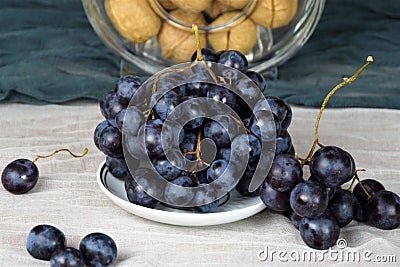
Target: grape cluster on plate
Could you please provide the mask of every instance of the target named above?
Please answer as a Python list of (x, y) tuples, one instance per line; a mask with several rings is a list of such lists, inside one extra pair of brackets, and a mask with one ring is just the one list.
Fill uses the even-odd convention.
[(28, 235), (26, 246), (28, 253), (33, 257), (40, 260), (50, 261), (50, 267), (81, 267), (85, 266), (94, 267), (104, 267), (111, 266), (115, 263), (117, 256), (117, 247), (113, 239), (107, 235), (102, 233), (92, 233), (87, 235), (80, 241), (79, 248), (67, 247), (65, 235), (61, 230), (54, 226), (45, 224), (35, 226), (31, 229)]
[[(137, 76), (127, 76), (120, 79), (114, 90), (105, 94), (100, 103), (100, 109), (105, 119), (95, 128), (94, 141), (97, 147), (107, 155), (106, 164), (110, 173), (116, 177), (124, 180), (128, 199), (133, 203), (153, 208), (160, 202), (146, 194), (136, 182), (139, 176), (156, 171), (165, 179), (175, 185), (186, 187), (200, 187), (213, 182), (217, 183), (226, 169), (237, 181), (226, 180), (221, 186), (227, 191), (236, 190), (245, 196), (259, 196), (259, 188), (253, 192), (248, 191), (249, 183), (259, 162), (263, 140), (261, 134), (271, 135), (275, 145), (276, 139), (276, 154), (290, 154), (294, 160), (294, 149), (287, 129), (291, 123), (292, 113), (290, 106), (279, 98), (272, 96), (258, 99), (267, 88), (267, 80), (257, 72), (249, 71), (247, 59), (239, 52), (231, 50), (217, 53), (210, 49), (204, 47), (201, 51), (204, 62), (224, 65), (227, 71), (223, 85), (199, 81), (202, 77), (209, 74), (201, 63), (193, 65), (188, 78), (179, 71), (166, 73), (157, 82), (157, 87), (149, 99), (151, 109), (147, 119), (142, 110), (128, 103), (143, 83)], [(166, 148), (161, 141), (161, 130), (163, 130), (163, 139), (168, 140), (167, 146), (175, 141), (179, 143), (179, 151), (167, 151), (171, 154), (181, 153), (189, 160), (198, 163), (200, 171), (181, 170), (179, 162), (170, 162), (166, 157)], [(169, 115), (183, 103), (197, 98), (208, 99), (212, 103), (206, 107), (195, 102), (181, 106), (180, 114), (194, 117), (184, 125), (178, 126), (172, 124), (168, 130), (164, 123)], [(165, 186), (164, 196), (171, 203), (176, 203), (180, 206), (190, 203), (191, 198), (199, 197), (181, 193), (172, 186)], [(123, 148), (123, 142), (128, 153), (139, 161), (146, 157), (150, 157), (153, 168), (139, 168), (131, 174), (125, 160)], [(218, 200), (191, 208), (194, 212), (215, 212), (222, 203)], [(209, 155), (206, 141), (211, 139), (216, 147), (215, 155)], [(234, 160), (240, 157), (244, 149), (249, 152), (248, 162)], [(208, 112), (205, 108), (217, 110), (212, 118), (201, 116)], [(242, 99), (233, 89), (226, 88), (230, 85), (240, 89), (246, 100)], [(241, 125), (247, 130), (243, 133), (237, 130)], [(218, 103), (227, 106), (229, 110), (222, 110)], [(246, 170), (237, 177), (236, 169)], [(196, 51), (190, 61), (195, 62), (197, 55)], [(207, 198), (207, 192), (203, 192), (201, 198)], [(145, 144), (138, 141), (144, 136)], [(238, 74), (248, 78), (245, 79), (238, 78)], [(241, 148), (231, 152), (231, 147)], [(233, 168), (227, 169), (231, 161)], [(173, 86), (172, 90), (162, 90)], [(123, 132), (128, 138), (123, 139)], [(255, 107), (250, 109), (249, 103)], [(264, 101), (269, 105), (261, 105)]]
[[(150, 189), (164, 195), (169, 205), (189, 207), (193, 212), (206, 213), (217, 212), (223, 198), (215, 199), (214, 193), (205, 190), (196, 195), (178, 189), (184, 187), (206, 188), (208, 184), (216, 183), (227, 192), (235, 190), (245, 197), (259, 197), (269, 209), (288, 214), (307, 245), (317, 249), (326, 249), (334, 245), (338, 239), (340, 229), (354, 219), (361, 221), (370, 220), (372, 224), (381, 229), (394, 229), (400, 224), (400, 200), (398, 195), (386, 190), (375, 180), (366, 180), (356, 186), (353, 192), (341, 188), (342, 184), (358, 178), (354, 160), (349, 153), (338, 147), (322, 145), (309, 159), (303, 161), (296, 155), (288, 129), (292, 119), (292, 108), (282, 99), (272, 96), (263, 96), (257, 99), (260, 93), (266, 94), (267, 80), (257, 72), (249, 71), (245, 56), (234, 50), (216, 52), (204, 47), (201, 51), (203, 62), (197, 62), (198, 56), (196, 52), (192, 56), (190, 65), (191, 75), (182, 75), (182, 68), (155, 77), (153, 90), (149, 96), (139, 92), (143, 83), (137, 76), (127, 76), (120, 79), (114, 90), (105, 94), (100, 103), (100, 110), (105, 119), (94, 130), (94, 143), (106, 156), (106, 166), (112, 175), (125, 181), (125, 188), (129, 202), (151, 208), (163, 204), (137, 182), (143, 178), (157, 173), (169, 182), (165, 187)], [(206, 111), (202, 105), (184, 105), (180, 112), (181, 116), (190, 115), (194, 117), (183, 125), (171, 123), (165, 128), (168, 117), (183, 104), (198, 98), (205, 98), (215, 102), (216, 115), (210, 118), (205, 116)], [(166, 158), (167, 151), (171, 154), (183, 154), (185, 159), (195, 162), (195, 168), (188, 171), (177, 168), (182, 165)], [(218, 64), (226, 68), (214, 83), (205, 82), (200, 78), (212, 74), (212, 64)], [(249, 190), (256, 168), (264, 170), (262, 183), (254, 190)], [(268, 146), (272, 140), (273, 146), (269, 160), (261, 160), (263, 145)], [(143, 102), (135, 102), (150, 108), (146, 110), (129, 104), (134, 96)], [(311, 178), (303, 179), (303, 165), (310, 165)], [(216, 146), (216, 152), (210, 156), (206, 150), (211, 149), (206, 143), (207, 138)], [(141, 167), (140, 161), (148, 157), (153, 167)], [(204, 204), (191, 207), (192, 199), (203, 199)], [(245, 133), (230, 135), (241, 126), (245, 127)], [(179, 150), (175, 151), (168, 145), (179, 143)], [(242, 153), (248, 153), (247, 161), (239, 160)], [(230, 107), (223, 112), (218, 103)], [(130, 156), (129, 165), (125, 157)], [(135, 168), (131, 174), (132, 164)]]

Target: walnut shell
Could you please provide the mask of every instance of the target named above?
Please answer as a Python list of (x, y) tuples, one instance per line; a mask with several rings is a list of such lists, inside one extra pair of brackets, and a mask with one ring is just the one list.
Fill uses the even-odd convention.
[(107, 15), (115, 28), (125, 39), (135, 43), (143, 43), (155, 36), (156, 36), (160, 29), (161, 25), (161, 19), (156, 14), (150, 6), (147, 0), (105, 0), (104, 4)]
[[(248, 53), (252, 49), (256, 43), (257, 39), (257, 26), (251, 19), (247, 18), (238, 24), (233, 25), (224, 30), (213, 32), (208, 33), (208, 40), (210, 44), (216, 51), (225, 50), (235, 50), (239, 51), (244, 54)], [(229, 21), (240, 14), (237, 10), (232, 12), (224, 13), (209, 25), (211, 26), (221, 24)]]
[(170, 0), (171, 2), (179, 8), (187, 11), (195, 13), (196, 12), (200, 12), (206, 10), (210, 4), (211, 4), (212, 0)]
[(211, 19), (215, 19), (220, 15), (223, 13), (235, 10), (236, 9), (232, 7), (224, 4), (219, 1), (213, 1), (211, 4), (205, 11)]
[[(158, 36), (158, 42), (161, 48), (163, 58), (171, 58), (175, 63), (189, 62), (192, 55), (196, 50), (196, 42), (194, 33), (192, 31), (180, 29), (172, 25), (165, 21), (162, 26), (160, 32)], [(169, 13), (171, 16), (184, 23), (189, 25), (194, 24), (200, 25), (205, 25), (205, 21), (203, 15), (200, 13), (189, 13), (181, 9), (177, 9)], [(202, 46), (206, 45), (206, 33), (200, 33), (199, 35)]]
[(168, 10), (172, 10), (177, 8), (177, 7), (173, 2), (172, 4), (171, 0), (158, 0), (158, 1), (164, 9)]
[(260, 25), (266, 28), (276, 28), (281, 27), (286, 25), (293, 19), (296, 14), (298, 5), (297, 0), (258, 0), (256, 6), (254, 10), (250, 16), (255, 23)]
[(226, 6), (232, 7), (234, 9), (243, 9), (249, 2), (249, 0), (217, 0), (217, 1)]

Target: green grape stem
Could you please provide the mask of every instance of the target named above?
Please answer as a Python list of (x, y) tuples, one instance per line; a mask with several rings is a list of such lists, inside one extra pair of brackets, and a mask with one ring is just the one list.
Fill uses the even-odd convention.
[(306, 158), (302, 159), (303, 158), (300, 158), (302, 166), (309, 164), (311, 158), (317, 145), (322, 146), (318, 139), (319, 138), (318, 133), (318, 129), (320, 120), (323, 112), (329, 100), (336, 91), (337, 91), (344, 86), (349, 84), (356, 80), (359, 75), (373, 62), (373, 58), (372, 56), (368, 56), (366, 61), (367, 61), (354, 75), (349, 78), (344, 78), (342, 82), (335, 86), (326, 96), (320, 108), (315, 124), (314, 136), (314, 140), (311, 148)]
[(81, 155), (77, 155), (71, 152), (69, 149), (64, 148), (62, 149), (57, 150), (50, 154), (45, 156), (40, 155), (36, 155), (35, 159), (32, 161), (35, 163), (40, 159), (52, 157), (54, 155), (60, 152), (62, 152), (64, 151), (69, 153), (72, 157), (76, 158), (80, 158), (85, 156), (88, 152), (88, 148), (85, 148), (82, 153)]

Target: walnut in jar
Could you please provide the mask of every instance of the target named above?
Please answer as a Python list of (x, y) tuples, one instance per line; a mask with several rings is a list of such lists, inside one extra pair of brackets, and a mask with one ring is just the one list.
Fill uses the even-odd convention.
[[(208, 40), (210, 44), (216, 51), (225, 50), (236, 50), (244, 54), (248, 53), (254, 46), (257, 41), (257, 26), (252, 20), (248, 18), (244, 18), (244, 20), (238, 23), (233, 23), (233, 25), (228, 26), (224, 29), (217, 31), (208, 33)], [(231, 12), (225, 13), (220, 16), (214, 21), (210, 25), (210, 26), (222, 24), (228, 22), (241, 14), (239, 11), (233, 11)]]
[[(158, 36), (158, 42), (161, 48), (163, 58), (170, 58), (176, 63), (180, 63), (189, 61), (190, 57), (194, 53), (196, 49), (196, 45), (195, 36), (190, 28), (188, 30), (179, 28), (171, 24), (166, 21), (164, 21), (160, 32)], [(200, 26), (206, 24), (204, 17), (201, 13), (190, 13), (185, 11), (181, 9), (176, 10), (172, 11), (168, 14), (176, 19), (186, 24), (190, 25), (195, 24)], [(201, 44), (205, 46), (206, 42), (206, 33), (200, 33), (199, 35)]]
[(262, 26), (266, 28), (276, 28), (280, 27), (285, 26), (293, 19), (296, 14), (297, 10), (298, 0), (258, 0), (254, 9), (250, 16), (253, 21), (257, 24)]
[(143, 43), (155, 36), (156, 36), (160, 29), (161, 25), (161, 19), (153, 10), (150, 6), (147, 0), (105, 0), (104, 2), (106, 13), (116, 30), (127, 40), (136, 43)]

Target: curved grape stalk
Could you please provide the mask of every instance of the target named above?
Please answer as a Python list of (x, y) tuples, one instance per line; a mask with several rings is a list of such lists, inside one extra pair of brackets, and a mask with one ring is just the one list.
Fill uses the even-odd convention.
[(324, 100), (320, 108), (315, 124), (314, 136), (314, 140), (311, 148), (306, 158), (299, 158), (301, 162), (302, 166), (307, 165), (308, 165), (312, 156), (317, 145), (322, 146), (324, 146), (319, 142), (318, 129), (320, 120), (323, 112), (329, 100), (336, 91), (337, 91), (344, 86), (349, 84), (356, 80), (359, 75), (373, 62), (373, 58), (372, 56), (368, 56), (366, 62), (354, 75), (349, 78), (344, 78), (342, 82), (334, 87), (327, 95)]

